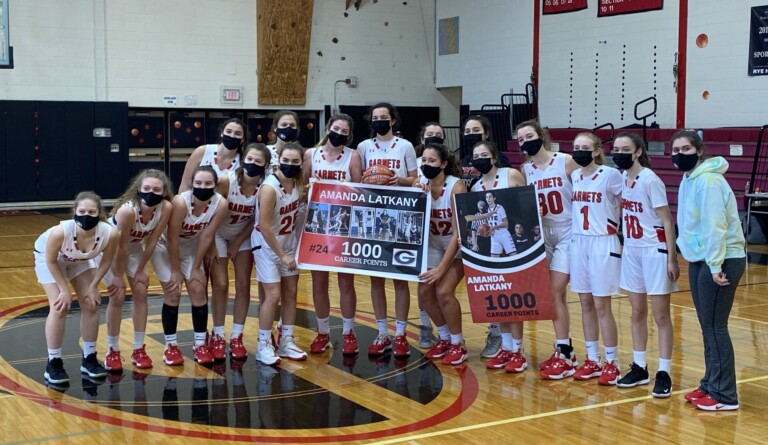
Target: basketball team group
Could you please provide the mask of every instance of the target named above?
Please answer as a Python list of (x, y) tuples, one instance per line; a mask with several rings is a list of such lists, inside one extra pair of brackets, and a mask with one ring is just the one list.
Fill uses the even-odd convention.
[[(684, 398), (702, 410), (738, 410), (734, 353), (727, 325), (736, 289), (746, 265), (744, 240), (734, 195), (723, 175), (729, 166), (724, 158), (707, 156), (701, 137), (694, 131), (680, 130), (671, 138), (672, 160), (681, 171), (676, 228), (663, 183), (652, 170), (644, 141), (634, 133), (624, 132), (614, 137), (611, 155), (616, 168), (606, 165), (600, 138), (588, 132), (575, 136), (572, 154), (553, 152), (547, 131), (536, 121), (523, 122), (514, 131), (527, 160), (518, 168), (512, 167), (493, 141), (489, 120), (482, 116), (469, 116), (463, 124), (463, 144), (468, 153), (459, 161), (444, 143), (445, 129), (435, 122), (424, 123), (417, 148), (395, 133), (400, 120), (396, 107), (380, 102), (369, 109), (370, 137), (351, 149), (354, 121), (345, 113), (331, 116), (316, 146), (305, 150), (298, 142), (300, 119), (294, 111), (277, 111), (272, 124), (273, 144), (248, 143), (247, 128), (239, 118), (222, 123), (219, 143), (197, 147), (187, 161), (177, 195), (164, 172), (149, 168), (138, 173), (106, 217), (99, 195), (81, 191), (74, 200), (73, 217), (47, 230), (34, 242), (35, 271), (51, 306), (45, 325), (48, 359), (44, 377), (49, 384), (66, 385), (70, 381), (61, 357), (66, 318), (73, 304), (71, 285), (78, 300), (83, 353), (80, 371), (93, 379), (123, 370), (123, 359), (119, 345), (123, 307), (128, 286), (132, 297), (133, 345), (129, 360), (138, 369), (152, 368), (153, 360), (145, 350), (149, 262), (163, 290), (162, 323), (165, 345), (161, 360), (168, 366), (182, 366), (185, 360), (176, 338), (183, 285), (188, 295), (195, 341), (190, 354), (202, 366), (228, 357), (242, 361), (249, 355), (243, 337), (250, 301), (251, 278), (255, 266), (258, 287), (258, 342), (252, 346), (256, 361), (275, 366), (283, 360), (307, 360), (307, 351), (298, 345), (294, 332), (299, 274), (295, 258), (299, 229), (305, 226), (308, 187), (316, 178), (420, 188), (432, 198), (428, 242), (428, 268), (418, 281), (419, 345), (428, 357), (449, 366), (463, 364), (469, 357), (462, 333), (462, 308), (455, 291), (464, 277), (454, 198), (456, 194), (535, 185), (544, 241), (555, 308), (553, 354), (538, 364), (541, 379), (595, 379), (598, 384), (628, 388), (651, 383), (647, 358), (649, 300), (658, 335), (658, 358), (652, 396), (662, 398), (672, 395), (673, 328), (670, 313), (670, 294), (678, 289), (678, 251), (689, 264), (690, 288), (703, 335), (706, 370), (698, 388)], [(372, 356), (388, 354), (407, 360), (412, 349), (405, 335), (411, 299), (408, 281), (394, 280), (395, 332), (391, 337), (384, 277), (370, 277), (371, 297), (378, 333), (366, 352)], [(477, 214), (463, 222), (473, 235), (462, 242), (476, 249), (479, 237), (489, 240), (491, 257), (515, 255), (515, 215), (500, 208), (490, 192)], [(479, 353), (487, 368), (519, 373), (527, 369), (522, 322), (490, 324), (484, 348)], [(321, 353), (331, 346), (329, 272), (310, 271), (317, 332), (308, 353)], [(354, 328), (357, 297), (353, 274), (337, 273), (338, 297), (343, 322), (340, 346), (344, 355), (359, 354)], [(631, 307), (632, 362), (622, 375), (618, 360), (618, 332), (610, 297), (626, 290)], [(577, 360), (577, 346), (573, 344), (566, 295), (568, 283), (580, 301), (584, 339), (583, 362)], [(101, 282), (107, 287), (107, 353), (103, 362), (97, 358)], [(225, 332), (229, 295), (229, 262), (233, 265), (235, 289), (230, 334)], [(214, 323), (209, 332), (209, 309)]]

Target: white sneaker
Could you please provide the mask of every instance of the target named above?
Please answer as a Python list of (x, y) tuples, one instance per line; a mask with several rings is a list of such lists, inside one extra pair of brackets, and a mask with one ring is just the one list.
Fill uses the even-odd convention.
[(292, 336), (283, 336), (280, 341), (280, 344), (277, 351), (278, 356), (286, 358), (290, 360), (298, 361), (302, 361), (307, 359), (307, 354), (301, 349), (296, 345), (296, 337)]
[(269, 366), (279, 364), (281, 359), (276, 353), (274, 348), (270, 340), (265, 341), (259, 341), (257, 344), (257, 350), (255, 355), (255, 359), (260, 362), (264, 364)]

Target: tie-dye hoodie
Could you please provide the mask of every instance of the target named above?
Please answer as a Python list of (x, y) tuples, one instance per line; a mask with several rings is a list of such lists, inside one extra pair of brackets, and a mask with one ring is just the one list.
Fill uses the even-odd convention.
[(722, 157), (714, 157), (705, 160), (688, 175), (684, 175), (679, 188), (677, 219), (679, 234), (677, 244), (683, 257), (690, 262), (705, 261), (713, 274), (721, 272), (721, 266), (725, 258), (745, 258), (745, 242), (734, 194), (723, 175), (728, 169), (729, 163)]

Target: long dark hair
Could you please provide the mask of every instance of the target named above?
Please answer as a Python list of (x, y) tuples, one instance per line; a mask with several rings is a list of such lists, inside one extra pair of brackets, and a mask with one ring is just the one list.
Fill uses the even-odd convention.
[(635, 133), (631, 132), (622, 132), (614, 137), (614, 141), (622, 137), (630, 139), (635, 147), (642, 151), (637, 159), (641, 166), (648, 168), (651, 168), (651, 163), (649, 158), (647, 154), (647, 149), (645, 143), (641, 137)]
[(424, 148), (424, 150), (431, 149), (436, 151), (441, 162), (446, 162), (447, 164), (443, 171), (446, 176), (452, 176), (461, 177), (461, 172), (462, 172), (456, 159), (451, 152), (448, 147), (443, 144), (433, 143), (429, 143)]
[(670, 141), (671, 146), (674, 142), (674, 141), (680, 138), (686, 138), (690, 143), (697, 151), (701, 153), (701, 159), (705, 159), (709, 157), (706, 152), (704, 147), (703, 142), (697, 131), (685, 129), (679, 130), (675, 133), (673, 135)]
[(276, 130), (280, 119), (284, 116), (288, 115), (293, 117), (296, 123), (297, 137), (297, 141), (300, 134), (300, 122), (298, 114), (296, 112), (289, 110), (281, 110), (275, 113), (270, 129), (272, 136), (273, 137), (269, 140), (270, 144), (274, 144), (278, 141)]
[(248, 140), (247, 127), (241, 119), (237, 118), (230, 118), (225, 121), (219, 125), (218, 130), (218, 135), (217, 144), (222, 144), (222, 135), (224, 130), (229, 123), (234, 123), (240, 126), (243, 132), (243, 138), (240, 146), (236, 149), (238, 157), (242, 157), (243, 151), (243, 147)]
[(316, 145), (316, 147), (320, 147), (324, 146), (328, 139), (328, 132), (333, 124), (337, 121), (341, 120), (346, 121), (349, 127), (349, 134), (347, 138), (346, 146), (351, 147), (352, 145), (354, 133), (354, 121), (352, 117), (346, 114), (342, 113), (334, 113), (329, 119), (325, 128), (325, 132), (323, 136), (320, 141)]
[(267, 170), (265, 170), (264, 176), (268, 175), (268, 169), (270, 169), (271, 153), (269, 149), (262, 143), (252, 143), (248, 145), (245, 151), (239, 167), (235, 170), (238, 184), (242, 184), (244, 179), (244, 174), (243, 161), (250, 151), (255, 150), (261, 153), (265, 160), (265, 167)]
[[(386, 102), (380, 102), (370, 107), (368, 115), (366, 116), (366, 120), (371, 124), (373, 116), (373, 110), (380, 108), (385, 108), (388, 110), (391, 120), (393, 121), (391, 125), (393, 135), (400, 123), (400, 117), (396, 107), (390, 103)], [(370, 137), (372, 138), (376, 136), (376, 132), (372, 129), (371, 130)]]

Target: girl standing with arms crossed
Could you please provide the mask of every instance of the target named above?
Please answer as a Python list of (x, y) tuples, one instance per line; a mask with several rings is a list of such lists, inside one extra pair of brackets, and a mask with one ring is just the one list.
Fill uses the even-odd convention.
[[(316, 147), (306, 151), (303, 162), (304, 182), (308, 184), (317, 179), (332, 180), (344, 182), (360, 182), (362, 171), (361, 161), (357, 151), (347, 147), (351, 142), (354, 126), (352, 118), (345, 114), (340, 113), (332, 115), (326, 127), (326, 133)], [(310, 353), (320, 353), (326, 350), (330, 343), (330, 322), (329, 271), (311, 271), (313, 300), (317, 319), (318, 333), (310, 346)], [(354, 285), (354, 274), (338, 273), (337, 276), (343, 325), (342, 331), (343, 343), (342, 353), (346, 355), (356, 354), (359, 350), (354, 331), (354, 321), (356, 309), (356, 293)], [(339, 226), (343, 223), (340, 219)]]
[(675, 230), (663, 182), (651, 169), (644, 142), (636, 133), (624, 132), (615, 137), (612, 150), (613, 160), (619, 169), (624, 170), (624, 184), (622, 198), (624, 244), (621, 263), (620, 287), (628, 291), (632, 313), (633, 362), (629, 372), (616, 383), (619, 388), (629, 388), (650, 382), (646, 361), (646, 348), (648, 339), (647, 316), (647, 299), (650, 295), (653, 314), (658, 330), (659, 354), (659, 366), (652, 395), (658, 398), (670, 397), (671, 393), (670, 369), (673, 341), (673, 329), (670, 312), (670, 293), (677, 290), (676, 281), (679, 275), (675, 245)]
[[(572, 239), (569, 251), (571, 289), (579, 294), (582, 311), (582, 320), (587, 352), (585, 363), (574, 374), (574, 379), (585, 380), (597, 377), (600, 385), (614, 385), (621, 378), (618, 363), (618, 336), (616, 323), (611, 306), (611, 296), (619, 292), (619, 278), (621, 263), (621, 248), (617, 234), (620, 220), (620, 203), (623, 184), (622, 177), (618, 170), (605, 166), (600, 139), (591, 133), (579, 133), (574, 140), (573, 160), (582, 167), (571, 174), (573, 189), (572, 216)], [(600, 365), (599, 334), (602, 333), (605, 350), (605, 366)]]
[(734, 195), (723, 175), (728, 169), (728, 162), (722, 157), (707, 158), (702, 140), (695, 131), (682, 131), (676, 132), (672, 139), (672, 160), (684, 174), (679, 191), (677, 220), (680, 236), (677, 243), (682, 255), (689, 263), (689, 277), (691, 292), (703, 334), (705, 361), (705, 373), (697, 389), (685, 395), (685, 399), (695, 405), (698, 409), (710, 411), (737, 410), (739, 406), (737, 391), (734, 352), (728, 329), (728, 319), (733, 305), (736, 288), (746, 268), (745, 241)]
[[(112, 371), (122, 371), (122, 360), (119, 347), (119, 337), (122, 318), (122, 308), (125, 298), (126, 288), (124, 276), (128, 278), (133, 301), (134, 340), (131, 361), (139, 369), (152, 367), (152, 361), (145, 351), (144, 341), (148, 314), (147, 291), (149, 280), (145, 265), (151, 260), (155, 265), (156, 259), (155, 253), (157, 243), (166, 228), (171, 215), (172, 185), (164, 172), (154, 169), (147, 169), (138, 174), (121, 197), (116, 201), (109, 221), (120, 233), (116, 256), (109, 271), (104, 278), (110, 293), (110, 297), (106, 312), (109, 351), (105, 360), (105, 369)], [(161, 282), (164, 293), (168, 293), (169, 282)]]
[(190, 190), (193, 175), (199, 166), (210, 165), (218, 177), (222, 177), (225, 172), (235, 171), (240, 166), (243, 144), (247, 139), (247, 132), (245, 124), (239, 118), (231, 118), (222, 123), (219, 129), (220, 139), (219, 144), (210, 144), (201, 146), (194, 150), (187, 161), (179, 189), (179, 193)]
[[(360, 143), (357, 150), (361, 158), (363, 171), (377, 164), (385, 166), (396, 172), (387, 185), (412, 186), (417, 175), (416, 157), (414, 148), (409, 141), (394, 136), (393, 129), (399, 122), (399, 117), (394, 106), (388, 103), (378, 103), (370, 108), (371, 127), (374, 133), (373, 137)], [(378, 356), (393, 348), (388, 329), (387, 318), (387, 304), (384, 283), (384, 278), (371, 276), (371, 296), (379, 334), (368, 350), (369, 355)], [(394, 347), (394, 356), (400, 358), (410, 357), (410, 348), (405, 335), (410, 302), (410, 293), (408, 281), (393, 280), (395, 295), (396, 329)]]
[[(67, 385), (70, 379), (64, 368), (61, 352), (65, 328), (65, 320), (72, 303), (72, 296), (67, 281), (73, 286), (80, 306), (81, 334), (83, 341), (83, 356), (79, 370), (92, 378), (102, 378), (108, 373), (95, 356), (99, 323), (98, 309), (100, 302), (99, 283), (110, 267), (118, 244), (118, 231), (102, 220), (103, 211), (100, 197), (92, 192), (81, 192), (76, 196), (73, 208), (73, 219), (64, 221), (49, 229), (37, 238), (34, 245), (35, 273), (48, 298), (50, 309), (45, 326), (45, 333), (48, 352), (48, 360), (44, 376), (51, 385)], [(103, 259), (97, 270), (94, 259), (103, 253)]]

